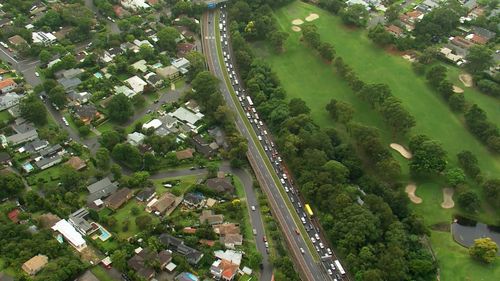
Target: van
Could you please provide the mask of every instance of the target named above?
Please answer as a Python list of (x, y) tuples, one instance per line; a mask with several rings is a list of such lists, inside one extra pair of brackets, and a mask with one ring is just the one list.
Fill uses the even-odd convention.
[(262, 141), (262, 138), (259, 134), (258, 139), (260, 141)]
[[(262, 126), (263, 126), (263, 122), (261, 121), (259, 121), (259, 125)], [(273, 146), (273, 145), (272, 144), (272, 146)]]
[(306, 224), (305, 218), (303, 217), (301, 217), (301, 220), (303, 224)]
[(257, 231), (254, 227), (253, 232), (254, 233), (252, 234), (257, 235)]
[(240, 100), (238, 101), (243, 102), (243, 100), (241, 96), (237, 98)]
[(284, 186), (285, 182), (283, 178), (280, 178), (281, 183), (282, 183)]

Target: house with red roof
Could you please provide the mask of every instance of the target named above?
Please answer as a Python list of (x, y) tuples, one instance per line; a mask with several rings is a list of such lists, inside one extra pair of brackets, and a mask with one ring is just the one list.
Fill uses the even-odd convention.
[(16, 209), (13, 210), (8, 213), (8, 218), (13, 222), (17, 224), (18, 222), (19, 224), (19, 218), (20, 210), (16, 208)]
[(10, 92), (16, 88), (17, 87), (17, 83), (11, 78), (9, 78), (0, 81), (0, 89), (1, 93), (5, 94), (6, 93)]

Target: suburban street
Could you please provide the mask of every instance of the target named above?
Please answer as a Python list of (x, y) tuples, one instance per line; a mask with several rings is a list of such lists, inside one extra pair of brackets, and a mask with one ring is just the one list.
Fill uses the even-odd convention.
[[(259, 144), (254, 142), (251, 134), (257, 134), (253, 131), (249, 131), (245, 125), (241, 115), (236, 114), (236, 123), (238, 128), (242, 134), (248, 141), (248, 151), (247, 155), (254, 170), (261, 186), (267, 195), (273, 211), (280, 225), (293, 258), (300, 269), (297, 270), (301, 275), (304, 280), (331, 280), (322, 264), (314, 261), (313, 255), (308, 249), (305, 239), (309, 238), (296, 234), (297, 227), (291, 212), (295, 211), (287, 208), (285, 200), (279, 191), (279, 187), (274, 183), (272, 173), (276, 172), (268, 169), (263, 158), (260, 154), (258, 148)], [(221, 91), (227, 104), (234, 112), (238, 112), (238, 105), (233, 100), (229, 89), (224, 80), (223, 66), (219, 62), (217, 49), (216, 32), (215, 25), (217, 24), (215, 15), (216, 11), (209, 11), (204, 16), (202, 20), (202, 36), (204, 48), (204, 53), (207, 59), (209, 68), (214, 75), (220, 79), (221, 83)], [(304, 249), (302, 254), (298, 249)]]
[[(246, 170), (232, 168), (229, 162), (225, 161), (218, 169), (226, 173), (230, 173), (238, 177), (241, 181), (245, 190), (247, 207), (247, 211), (249, 214), (252, 227), (256, 230), (257, 234), (254, 236), (258, 251), (262, 254), (262, 267), (260, 271), (260, 276), (259, 280), (264, 281), (268, 281), (272, 280), (273, 274), (273, 268), (266, 250), (265, 244), (263, 240), (264, 234), (265, 236), (264, 226), (258, 201), (255, 191), (253, 188), (253, 180), (251, 174)], [(172, 178), (193, 175), (198, 175), (203, 176), (207, 173), (207, 169), (199, 169), (195, 170), (187, 169), (176, 170), (161, 172), (151, 175), (150, 179), (157, 179)], [(250, 206), (255, 206), (255, 211), (250, 210)]]

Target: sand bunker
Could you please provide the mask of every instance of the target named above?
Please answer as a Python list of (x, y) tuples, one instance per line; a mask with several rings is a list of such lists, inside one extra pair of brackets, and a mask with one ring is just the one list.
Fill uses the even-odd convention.
[(443, 191), (443, 202), (441, 203), (441, 207), (445, 209), (449, 209), (454, 207), (454, 202), (452, 198), (452, 197), (454, 193), (454, 189), (450, 188), (444, 188)]
[(401, 145), (400, 144), (392, 143), (391, 142), (390, 147), (393, 149), (399, 152), (403, 157), (407, 159), (411, 159), (412, 157), (412, 155), (410, 151), (409, 151)]
[(310, 22), (315, 20), (319, 18), (319, 15), (315, 13), (312, 13), (308, 15), (305, 19), (306, 21)]
[(292, 30), (295, 32), (300, 32), (301, 30), (301, 28), (297, 26), (292, 26)]
[(463, 83), (465, 87), (472, 87), (473, 83), (472, 82), (472, 76), (468, 74), (460, 74), (459, 76), (459, 80)]
[(457, 86), (453, 85), (453, 92), (456, 93), (463, 93), (464, 91), (463, 89)]
[(409, 199), (414, 203), (417, 204), (421, 204), (423, 199), (415, 195), (416, 188), (417, 188), (415, 184), (413, 183), (411, 183), (406, 186), (405, 191), (408, 195)]
[(301, 25), (305, 22), (303, 20), (299, 19), (294, 19), (292, 22), (293, 25)]

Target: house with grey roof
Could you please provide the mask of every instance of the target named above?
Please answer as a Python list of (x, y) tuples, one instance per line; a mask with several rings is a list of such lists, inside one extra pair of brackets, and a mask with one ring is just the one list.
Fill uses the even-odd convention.
[(95, 200), (103, 198), (108, 196), (117, 190), (118, 188), (117, 184), (112, 182), (111, 181), (110, 179), (106, 177), (99, 181), (87, 186), (87, 190), (88, 190), (90, 194), (88, 195), (87, 200), (88, 203), (94, 202)]
[(41, 159), (35, 162), (35, 164), (40, 170), (44, 170), (58, 164), (62, 162), (62, 156), (58, 155), (55, 155), (51, 157), (44, 157)]
[(95, 231), (97, 228), (92, 225), (91, 223), (86, 220), (86, 218), (89, 214), (88, 210), (85, 208), (81, 208), (69, 215), (69, 220), (68, 218), (69, 223), (73, 225), (77, 231), (81, 233), (83, 235), (87, 235)]
[(12, 92), (9, 92), (4, 95), (0, 96), (0, 111), (2, 111), (10, 108), (18, 104), (19, 104), (20, 100), (21, 100), (22, 96)]
[(6, 142), (11, 144), (12, 145), (17, 145), (22, 144), (26, 142), (34, 140), (38, 138), (38, 134), (35, 128), (32, 130), (22, 133), (17, 133), (17, 134), (6, 137)]
[(75, 88), (83, 82), (78, 78), (77, 77), (71, 78), (63, 78), (65, 77), (58, 79), (57, 82), (62, 85), (66, 92), (67, 91), (77, 89)]
[(24, 145), (20, 150), (22, 150), (19, 152), (26, 151), (24, 152), (29, 152), (31, 153), (36, 152), (45, 148), (48, 147), (49, 143), (49, 142), (45, 140), (36, 139)]
[(79, 76), (84, 73), (84, 70), (79, 68), (76, 69), (74, 68), (70, 69), (64, 70), (59, 71), (54, 74), (56, 78), (61, 79), (61, 78), (70, 79), (75, 78)]

